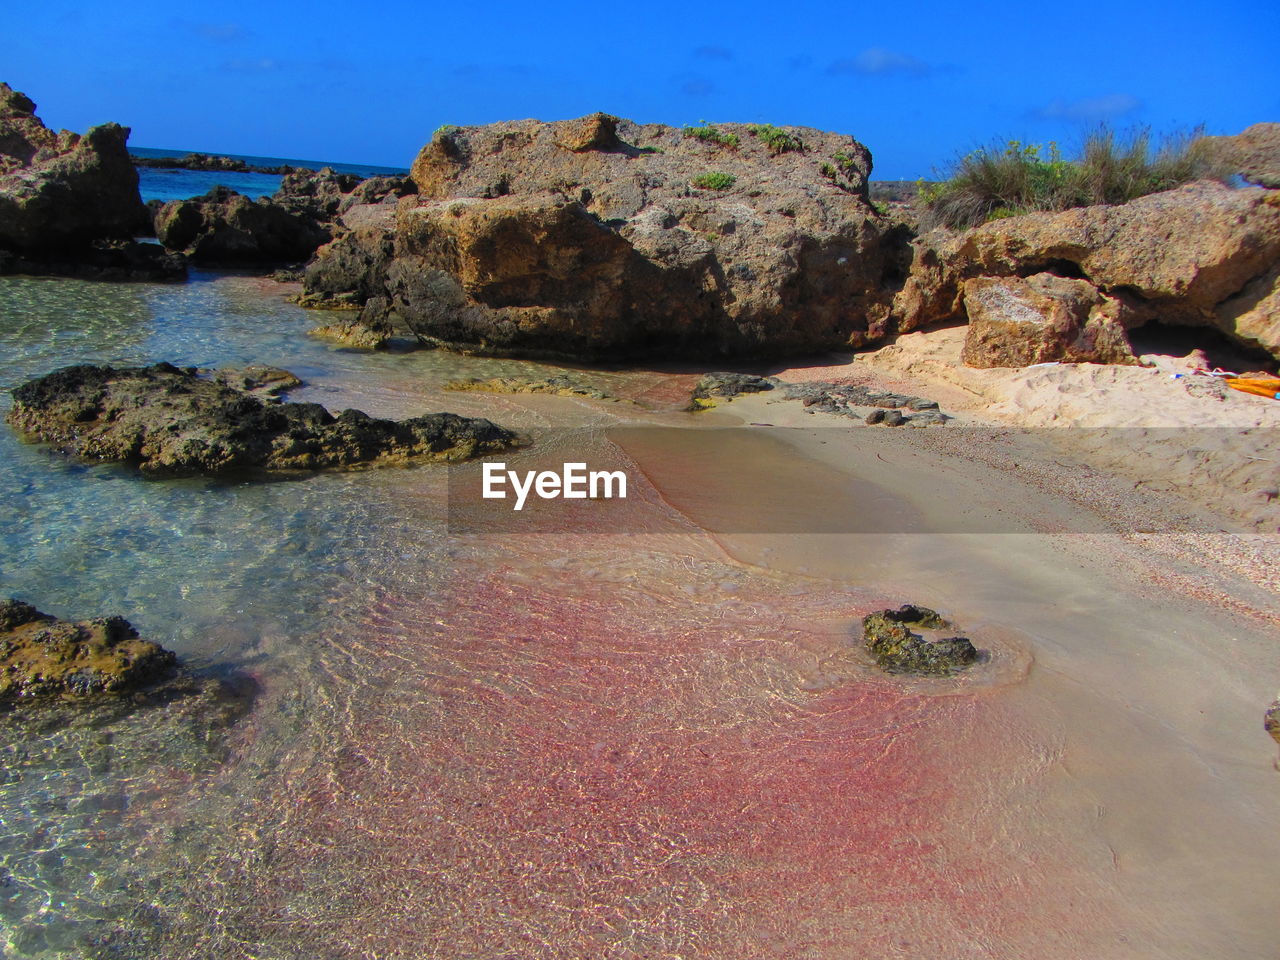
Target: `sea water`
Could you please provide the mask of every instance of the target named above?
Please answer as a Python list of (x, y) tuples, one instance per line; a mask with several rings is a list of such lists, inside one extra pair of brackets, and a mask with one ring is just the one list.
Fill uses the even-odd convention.
[[(139, 188), (143, 202), (157, 199), (165, 202), (203, 195), (216, 186), (225, 186), (254, 199), (273, 194), (279, 187), (282, 176), (255, 172), (212, 171), (139, 167)], [(241, 155), (213, 154), (243, 161), (250, 166), (263, 167), (288, 166), (301, 169), (318, 170), (327, 166), (340, 173), (350, 173), (363, 177), (405, 175), (407, 168)], [(192, 151), (129, 147), (131, 154), (146, 158), (182, 158)]]

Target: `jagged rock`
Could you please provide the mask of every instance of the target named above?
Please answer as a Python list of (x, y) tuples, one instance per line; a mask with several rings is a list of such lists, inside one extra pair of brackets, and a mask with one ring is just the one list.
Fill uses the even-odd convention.
[(93, 127), (82, 136), (66, 131), (53, 135), (35, 115), (35, 104), (27, 97), (0, 83), (0, 249), (32, 262), (44, 259), (71, 260), (100, 240), (127, 240), (147, 222), (138, 191), (138, 177), (125, 147), (130, 130), (113, 123)]
[(1269, 188), (1280, 188), (1280, 123), (1269, 122), (1254, 124), (1236, 136), (1206, 137), (1201, 142), (1202, 146), (1212, 152), (1215, 157), (1230, 166), (1247, 181)]
[[(862, 419), (867, 424), (928, 426), (945, 424), (949, 418), (939, 410), (937, 402), (924, 398), (877, 391), (859, 384), (842, 384), (826, 382), (807, 382), (783, 385), (784, 399), (799, 400), (811, 411)], [(911, 416), (900, 414), (899, 409), (908, 409), (918, 412)], [(861, 414), (856, 407), (874, 407), (869, 413)]]
[(963, 363), (973, 367), (1017, 367), (1049, 361), (1138, 364), (1125, 332), (1125, 321), (1134, 322), (1135, 315), (1122, 298), (1102, 294), (1089, 282), (1042, 273), (1026, 278), (976, 277), (964, 282), (964, 296), (969, 322), (962, 354)]
[(43, 441), (82, 459), (128, 463), (153, 476), (259, 474), (406, 463), (421, 460), (459, 460), (509, 447), (515, 435), (485, 420), (440, 413), (399, 421), (377, 419), (352, 409), (334, 416), (317, 403), (268, 404), (241, 391), (164, 363), (144, 368), (72, 366), (28, 382), (12, 391), (14, 402), (6, 420), (29, 438)]
[(264, 198), (254, 201), (226, 187), (216, 187), (198, 198), (167, 202), (156, 215), (154, 223), (156, 235), (166, 248), (181, 251), (195, 262), (223, 264), (285, 263), (308, 259), (318, 246), (329, 239), (329, 233), (307, 217), (293, 213), (274, 201)]
[(0, 701), (46, 697), (85, 697), (97, 694), (118, 694), (132, 691), (168, 675), (176, 663), (175, 655), (156, 644), (142, 639), (127, 621), (119, 617), (97, 618), (85, 621), (60, 621), (19, 600), (0, 600)]
[(304, 294), (298, 301), (304, 306), (358, 308), (374, 299), (385, 296), (388, 269), (394, 258), (395, 248), (394, 226), (395, 210), (384, 207), (360, 206), (349, 211), (343, 218), (344, 226), (350, 226), (346, 232), (318, 251), (316, 258), (307, 266), (304, 276)]
[(931, 633), (949, 630), (952, 626), (932, 609), (914, 605), (904, 605), (896, 610), (885, 610), (863, 617), (864, 643), (880, 667), (891, 673), (906, 673), (922, 675), (948, 676), (971, 665), (978, 660), (979, 655), (971, 641), (964, 637), (926, 638), (921, 634), (912, 632), (911, 627)]
[(1214, 326), (1250, 347), (1262, 347), (1280, 358), (1280, 317), (1276, 313), (1277, 284), (1276, 265), (1280, 258), (1280, 193), (1258, 188), (1233, 189), (1215, 182), (1201, 181), (1113, 206), (1102, 205), (1051, 213), (1036, 213), (994, 221), (956, 235), (941, 229), (917, 239), (911, 272), (893, 305), (900, 331), (964, 318), (967, 282), (978, 277), (1015, 278), (1047, 272), (1087, 282), (1103, 296), (1119, 299), (1130, 315), (1121, 325), (1157, 318), (1163, 323)]
[[(356, 244), (337, 242), (319, 253), (305, 283), (308, 295), (332, 297), (335, 273), (346, 277), (342, 290), (360, 301), (386, 295), (392, 313), (422, 339), (485, 353), (582, 358), (792, 353), (870, 343), (886, 334), (889, 302), (903, 272), (904, 233), (880, 218), (865, 196), (870, 154), (850, 137), (790, 127), (789, 149), (777, 149), (743, 124), (722, 124), (718, 131), (735, 145), (683, 134), (679, 129), (596, 116), (550, 124), (530, 121), (441, 130), (421, 152), (411, 170), (419, 197), (400, 200), (391, 233), (392, 261), (353, 255)], [(698, 185), (707, 173), (721, 173), (721, 189)], [(331, 272), (323, 262), (344, 257), (343, 267)], [(365, 280), (352, 272), (364, 263), (370, 276)]]
[(542, 379), (529, 379), (510, 377), (500, 377), (488, 379), (472, 378), (447, 382), (444, 386), (445, 390), (464, 392), (484, 392), (506, 394), (545, 394), (601, 400), (617, 399), (610, 394), (591, 386), (581, 383), (566, 375), (556, 375)]

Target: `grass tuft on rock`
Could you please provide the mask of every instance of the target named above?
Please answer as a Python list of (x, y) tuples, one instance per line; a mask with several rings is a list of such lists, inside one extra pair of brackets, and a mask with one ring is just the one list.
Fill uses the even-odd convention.
[(918, 198), (923, 210), (922, 225), (927, 228), (940, 226), (963, 229), (996, 219), (1037, 211), (1054, 211), (1097, 204), (1119, 204), (1198, 179), (1229, 180), (1231, 172), (1209, 155), (1200, 129), (1156, 142), (1145, 127), (1123, 137), (1105, 126), (1087, 134), (1078, 158), (1066, 160), (1057, 144), (1027, 144), (1014, 140), (1002, 146), (986, 146), (961, 157), (947, 181), (920, 186)]
[(721, 191), (731, 188), (736, 183), (736, 178), (731, 174), (715, 171), (694, 176), (690, 182), (695, 188), (708, 190)]

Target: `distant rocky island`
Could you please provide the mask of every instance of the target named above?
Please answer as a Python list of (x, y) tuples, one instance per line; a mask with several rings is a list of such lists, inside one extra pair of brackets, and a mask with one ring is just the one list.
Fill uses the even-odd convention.
[(243, 160), (230, 157), (198, 153), (189, 153), (181, 157), (146, 157), (131, 155), (133, 166), (160, 169), (184, 169), (189, 170), (282, 175), (293, 172), (296, 168), (286, 164), (272, 166), (252, 165)]

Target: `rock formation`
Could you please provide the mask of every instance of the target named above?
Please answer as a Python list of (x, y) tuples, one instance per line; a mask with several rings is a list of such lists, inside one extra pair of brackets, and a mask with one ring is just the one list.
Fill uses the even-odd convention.
[(888, 672), (923, 675), (948, 676), (973, 664), (980, 657), (970, 640), (962, 637), (925, 638), (922, 634), (912, 632), (911, 627), (931, 633), (949, 630), (951, 625), (932, 609), (914, 605), (904, 605), (896, 610), (885, 610), (866, 616), (863, 621), (864, 643), (879, 665)]
[(394, 315), (423, 339), (480, 352), (583, 358), (791, 353), (871, 343), (886, 333), (892, 293), (901, 282), (905, 238), (867, 202), (869, 152), (852, 138), (807, 129), (727, 124), (686, 132), (599, 115), (548, 124), (526, 121), (438, 131), (412, 166), (419, 196), (401, 200), (395, 213), (347, 211), (350, 232), (321, 251), (305, 276), (308, 302), (373, 307), (363, 321), (375, 325)]
[(0, 702), (53, 696), (70, 697), (126, 693), (168, 675), (177, 661), (173, 653), (154, 643), (140, 639), (136, 630), (121, 617), (108, 617), (74, 622), (57, 620), (22, 602), (10, 599), (0, 601)]
[(1269, 188), (1280, 188), (1280, 123), (1256, 123), (1236, 136), (1206, 137), (1202, 142), (1205, 148), (1249, 182)]
[(406, 463), (424, 460), (458, 460), (508, 448), (515, 435), (489, 421), (439, 412), (402, 421), (377, 419), (355, 410), (345, 410), (336, 416), (314, 403), (268, 403), (228, 385), (164, 363), (145, 368), (67, 367), (13, 389), (14, 404), (6, 419), (20, 432), (85, 460), (127, 463), (152, 476), (251, 475)]
[(36, 116), (33, 101), (0, 82), (0, 273), (18, 272), (80, 273), (112, 279), (166, 279), (182, 273), (181, 265), (153, 246), (132, 244), (131, 238), (146, 227), (147, 215), (139, 196), (137, 175), (126, 150), (129, 129), (113, 123), (93, 127), (83, 135), (68, 132), (52, 133)]
[(326, 168), (320, 171), (298, 170), (285, 175), (275, 195), (253, 200), (226, 187), (216, 187), (203, 196), (162, 204), (154, 214), (154, 231), (165, 248), (180, 251), (197, 263), (230, 265), (274, 265), (308, 260), (318, 247), (346, 231), (339, 218), (351, 206), (393, 202), (413, 189), (407, 178), (383, 177), (365, 179)]
[[(893, 306), (898, 329), (906, 331), (944, 322), (979, 319), (965, 353), (978, 364), (990, 365), (1029, 359), (1127, 362), (1131, 355), (1123, 330), (1149, 321), (1215, 327), (1242, 344), (1280, 356), (1280, 318), (1277, 280), (1280, 263), (1280, 193), (1258, 188), (1235, 189), (1213, 182), (1202, 181), (1114, 206), (1097, 206), (997, 220), (958, 234), (939, 229), (917, 239), (911, 271)], [(1030, 335), (1035, 345), (1018, 348), (1015, 340)]]

